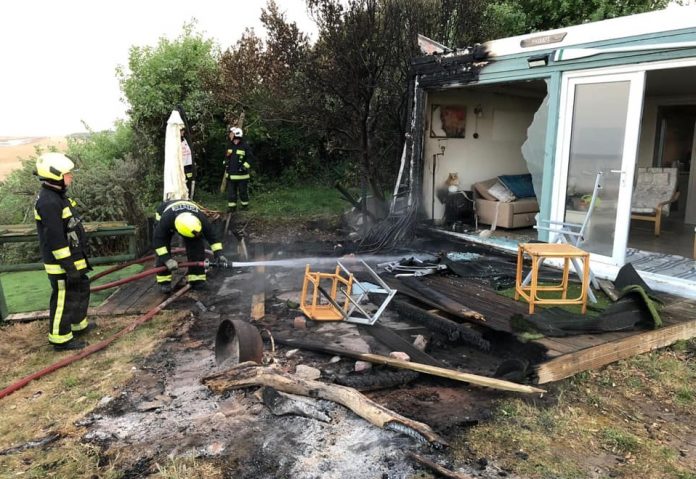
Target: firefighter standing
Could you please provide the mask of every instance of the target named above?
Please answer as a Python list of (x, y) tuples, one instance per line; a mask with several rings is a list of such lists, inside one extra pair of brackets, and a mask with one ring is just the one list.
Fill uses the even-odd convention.
[[(205, 261), (205, 250), (204, 239), (208, 241), (216, 259), (221, 266), (227, 267), (227, 260), (222, 254), (222, 244), (218, 238), (209, 220), (197, 204), (189, 200), (171, 200), (161, 204), (157, 210), (155, 218), (157, 222), (153, 236), (153, 247), (157, 256), (156, 266), (167, 266), (167, 271), (158, 273), (157, 280), (161, 291), (166, 294), (171, 293), (172, 272), (178, 268), (178, 263), (171, 257), (171, 240), (175, 232), (179, 233), (184, 240), (188, 260), (192, 262)], [(206, 275), (204, 266), (188, 267), (187, 279), (193, 289), (201, 289), (205, 287), (206, 281)]]
[(90, 297), (90, 281), (86, 273), (91, 269), (87, 259), (88, 247), (85, 231), (80, 218), (75, 209), (76, 202), (67, 196), (66, 190), (72, 184), (74, 163), (62, 153), (51, 152), (42, 154), (37, 160), (36, 169), (42, 185), (35, 204), (34, 213), (43, 262), (52, 288), (50, 300), (50, 316), (48, 340), (56, 350), (71, 350), (84, 348), (86, 343), (75, 338), (91, 329), (93, 325), (89, 323), (86, 316)]
[(193, 198), (193, 193), (192, 189), (195, 176), (194, 166), (193, 161), (192, 151), (185, 137), (185, 131), (183, 128), (181, 131), (181, 138), (182, 156), (184, 171), (186, 179), (187, 188), (189, 193), (189, 198)]
[(228, 181), (228, 211), (233, 211), (237, 206), (238, 199), (242, 208), (247, 208), (249, 204), (248, 185), (250, 176), (249, 172), (251, 167), (250, 162), (254, 157), (248, 145), (243, 138), (243, 133), (240, 128), (232, 127), (229, 134), (230, 141), (227, 149), (225, 162)]

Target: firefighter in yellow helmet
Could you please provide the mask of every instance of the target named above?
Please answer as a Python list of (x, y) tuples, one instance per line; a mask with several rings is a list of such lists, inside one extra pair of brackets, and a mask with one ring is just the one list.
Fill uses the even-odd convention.
[(48, 340), (56, 350), (71, 350), (83, 348), (87, 343), (76, 338), (93, 327), (86, 318), (90, 295), (90, 282), (86, 273), (91, 269), (88, 260), (88, 246), (84, 228), (75, 207), (77, 203), (66, 195), (73, 178), (74, 163), (62, 153), (51, 152), (42, 154), (37, 160), (36, 172), (42, 183), (41, 188), (36, 200), (34, 211), (42, 258), (52, 289), (50, 300), (50, 316)]
[[(171, 239), (176, 231), (184, 240), (188, 261), (193, 262), (205, 261), (205, 249), (204, 238), (209, 243), (218, 264), (227, 267), (227, 260), (222, 254), (223, 246), (209, 220), (197, 204), (189, 200), (171, 200), (159, 205), (155, 217), (157, 222), (153, 236), (153, 247), (157, 256), (156, 266), (167, 266), (167, 271), (158, 273), (157, 280), (161, 291), (166, 294), (171, 293), (172, 272), (178, 268), (178, 264), (171, 254)], [(203, 289), (206, 284), (206, 276), (205, 269), (202, 265), (188, 268), (187, 280), (194, 289)]]

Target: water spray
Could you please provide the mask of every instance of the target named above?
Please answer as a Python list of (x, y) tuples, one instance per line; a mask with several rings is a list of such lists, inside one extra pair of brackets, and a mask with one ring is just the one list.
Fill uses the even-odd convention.
[(355, 262), (358, 263), (362, 261), (374, 263), (391, 263), (403, 259), (404, 255), (359, 255), (361, 256), (329, 257), (310, 257), (275, 260), (241, 261), (229, 262), (227, 268), (255, 267), (258, 266), (292, 268), (304, 268), (307, 264), (311, 264), (315, 266), (335, 266), (338, 260), (345, 263)]

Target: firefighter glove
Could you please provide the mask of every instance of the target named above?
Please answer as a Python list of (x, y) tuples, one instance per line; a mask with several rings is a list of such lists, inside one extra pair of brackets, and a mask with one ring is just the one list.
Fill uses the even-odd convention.
[(229, 264), (227, 259), (224, 255), (220, 254), (217, 258), (217, 263), (220, 267), (227, 268)]
[(169, 258), (165, 263), (165, 265), (170, 272), (172, 272), (178, 269), (178, 265), (177, 261), (172, 258)]

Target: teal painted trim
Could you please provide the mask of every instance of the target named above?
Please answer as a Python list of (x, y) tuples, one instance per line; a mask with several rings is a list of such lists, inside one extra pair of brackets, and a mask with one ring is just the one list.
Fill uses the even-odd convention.
[[(556, 154), (556, 149), (559, 135), (558, 128), (560, 111), (561, 81), (562, 73), (556, 72), (549, 78), (548, 85), (548, 111), (547, 130), (544, 149), (545, 153), (542, 180), (542, 186), (541, 197), (539, 200), (539, 218), (542, 220), (549, 220), (553, 198), (553, 190)], [(544, 241), (548, 241), (549, 231), (538, 231), (538, 239)]]
[(478, 80), (479, 84), (520, 79), (526, 79), (549, 76), (552, 72), (561, 71), (569, 71), (627, 65), (648, 62), (673, 60), (687, 58), (696, 58), (696, 48), (674, 49), (663, 51), (648, 51), (601, 54), (596, 56), (564, 62), (552, 62), (546, 67), (529, 68), (527, 62), (528, 57), (546, 54), (551, 54), (557, 50), (565, 48), (607, 48), (665, 43), (696, 41), (696, 29), (692, 29), (685, 32), (643, 36), (617, 40), (587, 43), (527, 52), (497, 58), (482, 69)]

